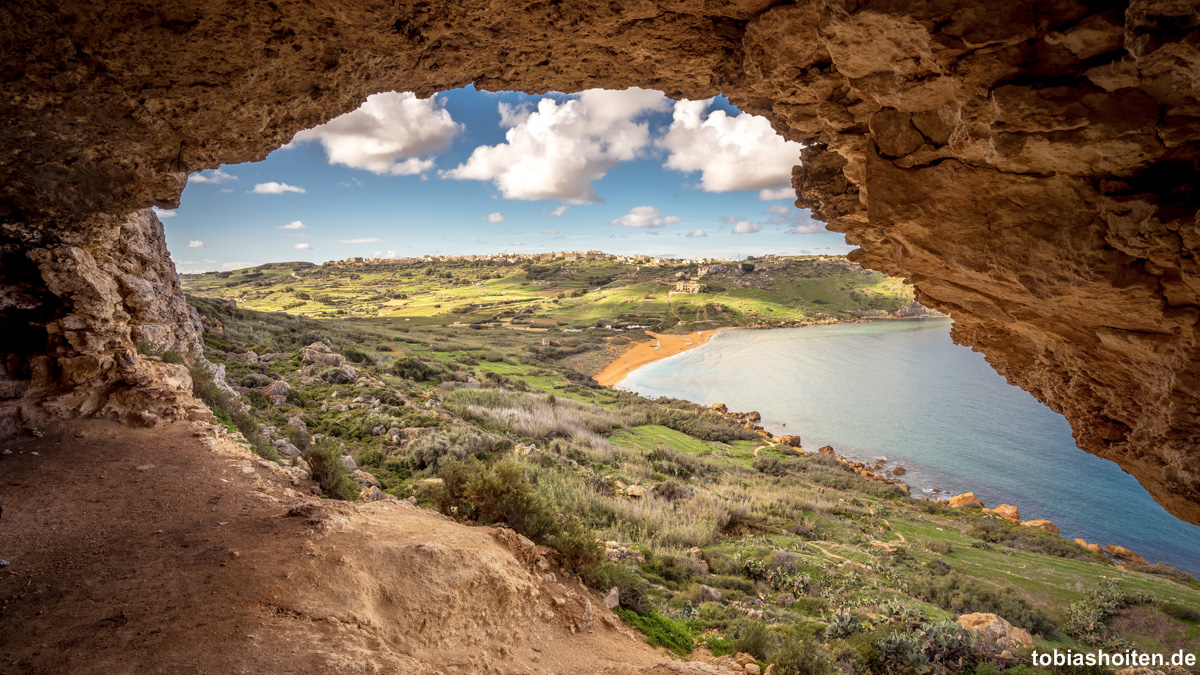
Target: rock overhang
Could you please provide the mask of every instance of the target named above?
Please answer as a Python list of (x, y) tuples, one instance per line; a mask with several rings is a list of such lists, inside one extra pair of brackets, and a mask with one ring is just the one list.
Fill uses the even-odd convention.
[[(3, 318), (23, 328), (1, 342), (6, 374), (0, 392), (20, 419), (33, 420), (41, 403), (53, 397), (61, 414), (96, 414), (116, 395), (172, 380), (166, 369), (146, 366), (135, 354), (138, 341), (195, 353), (196, 322), (185, 306), (151, 206), (175, 207), (189, 172), (263, 157), (300, 131), (353, 109), (372, 92), (401, 89), (426, 95), (461, 85), (540, 92), (641, 86), (692, 99), (725, 93), (740, 109), (766, 116), (784, 137), (807, 144), (792, 179), (801, 205), (857, 246), (856, 262), (912, 281), (922, 303), (955, 316), (954, 339), (983, 352), (998, 371), (1068, 418), (1081, 448), (1121, 464), (1174, 515), (1200, 524), (1200, 350), (1195, 333), (1200, 316), (1199, 222), (1200, 30), (1194, 4), (1183, 0), (1143, 0), (1122, 4), (1054, 0), (1034, 2), (800, 2), (693, 0), (669, 3), (422, 2), (276, 2), (259, 5), (84, 3), (57, 8), (17, 1), (0, 9), (5, 56), (0, 248)], [(140, 246), (115, 246), (131, 236)]]

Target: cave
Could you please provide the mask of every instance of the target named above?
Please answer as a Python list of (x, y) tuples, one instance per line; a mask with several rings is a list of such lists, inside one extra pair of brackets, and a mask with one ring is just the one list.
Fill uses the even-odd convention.
[(19, 0), (0, 7), (3, 48), (3, 184), (0, 188), (0, 316), (9, 327), (1, 340), (0, 427), (10, 434), (71, 416), (108, 416), (143, 424), (187, 417), (194, 409), (184, 368), (137, 354), (141, 342), (199, 357), (199, 321), (184, 302), (153, 207), (175, 208), (190, 172), (261, 159), (302, 131), (356, 108), (370, 94), (396, 90), (425, 96), (454, 87), (541, 92), (637, 86), (692, 100), (722, 94), (745, 112), (765, 116), (783, 137), (806, 145), (792, 176), (798, 203), (858, 247), (854, 261), (913, 283), (920, 302), (954, 317), (954, 340), (982, 352), (997, 371), (1070, 420), (1079, 448), (1120, 464), (1175, 516), (1200, 525), (1200, 264), (1200, 196), (1200, 17), (1189, 0), (866, 1), (686, 0), (669, 3), (416, 1), (217, 3), (35, 3)]

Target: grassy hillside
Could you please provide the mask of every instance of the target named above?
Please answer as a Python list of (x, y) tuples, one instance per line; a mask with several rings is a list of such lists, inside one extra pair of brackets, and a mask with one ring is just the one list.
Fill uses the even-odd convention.
[[(418, 325), (391, 317), (332, 321), (250, 311), (194, 297), (205, 322), (207, 357), (222, 366), (248, 412), (194, 367), (198, 390), (228, 424), (242, 430), (262, 454), (312, 473), (329, 495), (353, 498), (372, 480), (384, 491), (472, 523), (503, 523), (560, 552), (565, 566), (582, 576), (602, 597), (615, 587), (621, 616), (654, 643), (684, 654), (703, 643), (715, 654), (745, 652), (782, 673), (1042, 673), (1028, 666), (1028, 649), (1003, 657), (945, 621), (967, 612), (992, 612), (1035, 634), (1040, 648), (1174, 650), (1200, 645), (1200, 584), (1172, 568), (1125, 568), (1041, 529), (1020, 527), (973, 509), (954, 509), (911, 499), (895, 486), (864, 480), (835, 459), (771, 442), (728, 419), (683, 401), (647, 399), (591, 385), (588, 360), (603, 348), (604, 336), (587, 332), (561, 334), (550, 347), (542, 344), (544, 334), (497, 327)], [(265, 286), (244, 285), (263, 302), (284, 293), (293, 272), (320, 293), (336, 293), (335, 282), (278, 266), (262, 271)], [(589, 282), (584, 274), (537, 292), (520, 280), (524, 271), (510, 270), (490, 282), (524, 304), (555, 305), (542, 294)], [(429, 294), (451, 298), (474, 287), (426, 280), (421, 272), (412, 277)], [(840, 293), (850, 271), (812, 278), (809, 287)], [(609, 292), (638, 296), (653, 281), (635, 278)], [(340, 459), (345, 454), (364, 472), (354, 481)], [(319, 340), (330, 346), (329, 357), (304, 348)], [(353, 305), (366, 306), (362, 287), (352, 286)], [(279, 456), (294, 449), (304, 453), (298, 460)], [(353, 372), (334, 364), (344, 356)]]
[(316, 266), (306, 263), (279, 263), (234, 271), (183, 276), (187, 293), (238, 300), (240, 307), (315, 317), (371, 317), (400, 319), (412, 324), (445, 324), (495, 321), (515, 325), (574, 327), (639, 324), (658, 330), (680, 330), (849, 318), (870, 310), (895, 311), (913, 302), (912, 290), (901, 281), (860, 268), (838, 256), (750, 259), (755, 270), (742, 274), (737, 264), (699, 279), (708, 287), (699, 294), (673, 292), (680, 278), (698, 278), (697, 265), (638, 266), (607, 259), (516, 263), (469, 261), (394, 265)]

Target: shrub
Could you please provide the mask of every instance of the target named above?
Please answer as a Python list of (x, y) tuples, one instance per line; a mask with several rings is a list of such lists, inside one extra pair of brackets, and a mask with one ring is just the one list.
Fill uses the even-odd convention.
[(929, 671), (929, 659), (918, 636), (909, 632), (899, 632), (879, 638), (871, 644), (876, 658), (882, 666), (882, 670), (891, 673), (911, 672), (922, 673)]
[(1139, 571), (1146, 572), (1163, 576), (1191, 585), (1197, 584), (1197, 576), (1161, 562), (1150, 565), (1140, 567)]
[(1049, 616), (1042, 610), (1033, 606), (1011, 589), (998, 589), (955, 573), (938, 576), (926, 573), (913, 575), (909, 583), (910, 594), (956, 614), (980, 612), (997, 614), (1015, 625), (1035, 633), (1049, 635), (1054, 631), (1054, 625)]
[(661, 646), (681, 656), (690, 653), (695, 647), (694, 636), (687, 622), (662, 616), (656, 612), (642, 614), (623, 608), (619, 608), (615, 611), (623, 620), (645, 634), (648, 643), (654, 646)]
[(353, 347), (348, 347), (343, 349), (341, 353), (350, 361), (354, 363), (375, 365), (375, 359), (368, 353)]
[(838, 673), (828, 658), (812, 640), (804, 639), (792, 639), (784, 641), (783, 645), (774, 652), (770, 661), (774, 664), (773, 674), (778, 675), (822, 675)]
[(1086, 592), (1083, 598), (1069, 605), (1066, 614), (1065, 632), (1080, 641), (1093, 645), (1098, 644), (1101, 639), (1100, 634), (1109, 618), (1127, 605), (1127, 599), (1115, 579), (1106, 579)]
[(839, 613), (835, 617), (829, 624), (825, 630), (825, 639), (830, 640), (844, 638), (864, 630), (862, 623), (852, 615), (848, 613)]
[(735, 651), (749, 654), (759, 660), (766, 661), (775, 649), (775, 637), (768, 629), (767, 623), (763, 621), (749, 618), (741, 618), (732, 622), (726, 632), (726, 636)]
[(424, 381), (432, 379), (441, 369), (432, 367), (424, 361), (412, 356), (400, 356), (388, 367), (388, 372), (394, 375), (404, 378), (416, 381)]
[(950, 542), (944, 539), (930, 538), (923, 538), (918, 540), (918, 545), (930, 552), (944, 555), (952, 553), (953, 548)]
[(350, 469), (341, 461), (342, 449), (333, 441), (327, 437), (309, 445), (302, 456), (309, 465), (311, 476), (319, 485), (323, 494), (331, 498), (353, 501), (357, 500), (361, 491), (359, 485), (352, 480)]
[(1169, 602), (1165, 602), (1160, 607), (1162, 612), (1177, 619), (1196, 622), (1200, 622), (1200, 609), (1186, 606), (1179, 603)]
[(760, 457), (753, 462), (752, 467), (756, 470), (767, 475), (779, 477), (787, 475), (788, 471), (786, 466), (779, 459), (772, 457)]
[(182, 356), (178, 351), (169, 349), (163, 349), (145, 342), (139, 342), (136, 348), (138, 353), (143, 355), (159, 357), (166, 363), (179, 364), (183, 364), (184, 360)]

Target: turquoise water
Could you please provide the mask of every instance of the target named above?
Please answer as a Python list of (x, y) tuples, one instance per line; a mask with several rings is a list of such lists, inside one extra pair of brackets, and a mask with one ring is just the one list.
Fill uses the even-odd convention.
[(1176, 519), (1155, 503), (1134, 479), (1115, 464), (1076, 449), (1067, 421), (997, 375), (978, 353), (952, 343), (949, 334), (950, 320), (894, 321), (771, 330), (735, 330), (720, 332), (708, 344), (638, 369), (618, 386), (650, 397), (669, 396), (706, 404), (723, 402), (733, 411), (760, 411), (764, 427), (775, 433), (800, 434), (807, 450), (830, 444), (842, 455), (867, 462), (881, 456), (910, 470), (904, 477), (916, 496), (939, 489), (954, 493), (971, 490), (987, 505), (1016, 504), (1024, 519), (1050, 519), (1068, 540), (1079, 536), (1093, 543), (1124, 545), (1148, 558), (1200, 574), (1200, 528)]

